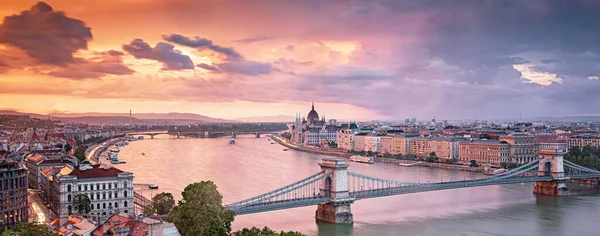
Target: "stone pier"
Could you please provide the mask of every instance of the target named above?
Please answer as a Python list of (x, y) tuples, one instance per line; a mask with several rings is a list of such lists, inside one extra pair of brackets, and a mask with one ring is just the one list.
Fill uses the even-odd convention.
[(551, 160), (543, 165), (540, 165), (538, 169), (538, 176), (544, 176), (551, 175), (554, 180), (549, 182), (536, 182), (533, 191), (536, 194), (547, 195), (560, 196), (569, 194), (566, 184), (568, 178), (565, 177), (564, 172), (564, 165), (563, 153), (556, 149), (542, 149), (539, 153), (540, 158), (541, 156), (540, 162), (543, 162), (547, 160)]
[(322, 160), (320, 164), (321, 168), (327, 174), (331, 174), (320, 182), (320, 196), (330, 198), (330, 202), (323, 204), (319, 204), (316, 211), (315, 218), (322, 221), (340, 224), (353, 224), (353, 215), (350, 206), (355, 200), (349, 197), (347, 178), (348, 180), (347, 169), (349, 165), (346, 159), (327, 158)]

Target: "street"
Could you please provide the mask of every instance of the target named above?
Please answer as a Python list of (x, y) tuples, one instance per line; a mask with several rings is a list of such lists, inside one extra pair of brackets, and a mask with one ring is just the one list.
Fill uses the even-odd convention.
[(30, 221), (33, 222), (42, 223), (46, 223), (52, 220), (52, 216), (53, 214), (49, 208), (45, 205), (39, 194), (39, 191), (33, 190), (29, 190), (28, 201), (29, 201), (30, 209)]

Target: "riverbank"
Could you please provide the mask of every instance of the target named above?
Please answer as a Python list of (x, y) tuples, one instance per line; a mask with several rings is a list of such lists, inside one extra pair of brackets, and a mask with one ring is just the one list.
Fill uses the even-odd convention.
[[(285, 139), (277, 135), (273, 135), (272, 139), (282, 145), (291, 149), (306, 152), (317, 154), (326, 155), (337, 157), (348, 158), (354, 154), (345, 152), (339, 149), (334, 151), (330, 150), (323, 150), (318, 148), (314, 148), (304, 147), (298, 146), (289, 142)], [(422, 162), (418, 165), (436, 168), (458, 170), (464, 171), (479, 172), (483, 172), (483, 167), (473, 167), (461, 165), (456, 165), (441, 163), (434, 163)], [(402, 160), (389, 158), (377, 157), (375, 159), (376, 162), (381, 162), (399, 164), (410, 164), (417, 163), (420, 161), (412, 160)]]
[(127, 141), (127, 138), (123, 137), (118, 137), (120, 138), (114, 138), (106, 141), (102, 143), (96, 144), (88, 148), (85, 155), (87, 160), (94, 164), (98, 164), (98, 157), (108, 148), (120, 141)]
[(325, 150), (317, 148), (304, 147), (298, 146), (289, 142), (283, 138), (277, 135), (272, 135), (271, 139), (282, 145), (291, 149), (305, 152), (317, 154), (326, 155), (337, 157), (349, 158), (352, 154), (339, 150)]
[(485, 167), (473, 167), (462, 165), (456, 165), (441, 163), (432, 163), (413, 160), (403, 160), (390, 158), (376, 157), (375, 160), (377, 162), (382, 162), (400, 164), (411, 164), (418, 163), (420, 162), (419, 166), (424, 166), (436, 168), (447, 169), (466, 171), (477, 172), (483, 172), (484, 168)]

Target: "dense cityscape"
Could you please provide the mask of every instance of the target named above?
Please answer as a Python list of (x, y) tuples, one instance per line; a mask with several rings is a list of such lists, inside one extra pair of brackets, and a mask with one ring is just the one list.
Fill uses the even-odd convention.
[(565, 236), (600, 235), (594, 226), (600, 203), (600, 27), (600, 0), (494, 0), (393, 0), (347, 1), (313, 0), (294, 1), (244, 0), (127, 0), (0, 0), (0, 223), (1, 236), (335, 236), (458, 235)]

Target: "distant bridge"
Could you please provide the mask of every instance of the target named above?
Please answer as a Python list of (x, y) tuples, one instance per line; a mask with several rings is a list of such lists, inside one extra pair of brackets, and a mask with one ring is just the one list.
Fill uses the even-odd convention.
[(237, 135), (250, 134), (255, 135), (256, 138), (260, 138), (261, 135), (268, 134), (277, 133), (272, 131), (196, 131), (173, 132), (165, 131), (142, 131), (138, 132), (126, 132), (127, 135), (133, 135), (131, 136), (140, 135), (147, 135), (151, 137), (151, 139), (158, 135), (165, 135), (163, 134), (175, 135), (178, 139), (182, 136), (189, 136), (191, 135), (199, 137), (208, 138), (213, 137), (217, 135), (231, 135), (231, 138), (236, 138)]
[(600, 172), (563, 160), (563, 155), (559, 151), (551, 149), (547, 150), (543, 149), (539, 154), (539, 159), (509, 171), (490, 177), (480, 179), (431, 183), (417, 183), (392, 181), (363, 175), (346, 171), (349, 165), (345, 159), (325, 159), (320, 163), (321, 171), (304, 179), (273, 191), (227, 205), (225, 206), (235, 211), (239, 215), (315, 205), (317, 205), (316, 219), (336, 223), (353, 223), (353, 217), (350, 206), (354, 201), (365, 199), (396, 195), (452, 189), (532, 182), (536, 182), (533, 193), (551, 195), (564, 195), (568, 193), (566, 186), (567, 180), (600, 178)]

